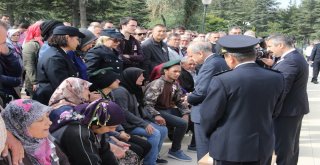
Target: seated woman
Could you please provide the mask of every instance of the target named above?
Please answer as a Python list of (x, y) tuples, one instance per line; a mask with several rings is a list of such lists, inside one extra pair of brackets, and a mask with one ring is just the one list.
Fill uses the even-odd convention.
[(96, 71), (104, 68), (111, 67), (115, 70), (114, 71), (120, 74), (123, 70), (123, 62), (120, 58), (117, 49), (120, 43), (120, 41), (125, 37), (120, 32), (115, 29), (104, 29), (106, 30), (102, 30), (100, 36), (97, 40), (96, 45), (95, 47), (89, 50), (85, 57), (85, 58), (87, 69), (88, 74), (91, 74)]
[[(69, 165), (68, 159), (54, 143), (52, 138), (50, 138), (49, 129), (51, 122), (48, 116), (52, 109), (36, 101), (28, 99), (19, 99), (13, 101), (8, 104), (2, 114), (3, 119), (5, 123), (7, 130), (11, 132), (17, 139), (19, 139), (23, 146), (25, 151), (25, 156), (23, 160), (24, 165)], [(0, 164), (10, 165), (10, 160), (11, 160), (8, 156), (7, 159), (1, 162)]]
[(122, 124), (125, 129), (131, 134), (136, 135), (147, 137), (148, 142), (153, 146), (149, 153), (144, 160), (144, 164), (153, 165), (157, 163), (167, 163), (167, 161), (163, 159), (158, 158), (159, 153), (161, 149), (163, 142), (166, 136), (168, 131), (165, 126), (161, 126), (155, 123), (153, 117), (147, 114), (143, 110), (143, 92), (141, 87), (143, 84), (144, 79), (143, 74), (144, 70), (137, 68), (133, 67), (129, 67), (123, 71), (120, 80), (120, 87), (112, 91), (115, 101), (125, 112), (126, 118), (126, 122)]
[[(89, 88), (91, 84), (90, 82), (77, 78), (71, 77), (63, 81), (53, 94), (49, 102), (49, 105), (54, 108), (54, 109), (50, 115), (50, 119), (51, 119), (53, 123), (50, 130), (57, 139), (63, 138), (56, 135), (58, 134), (62, 135), (65, 129), (62, 129), (63, 124), (60, 124), (61, 120), (61, 115), (65, 114), (73, 110), (75, 106), (86, 103), (90, 103), (94, 100), (101, 98), (100, 94), (90, 93)], [(126, 162), (129, 156), (123, 157), (125, 152), (120, 149), (117, 145), (126, 146), (120, 142), (116, 145), (110, 144), (110, 148), (108, 143), (107, 145), (109, 149), (106, 149), (105, 152), (109, 152), (109, 158), (108, 164), (118, 164), (116, 159), (113, 155), (114, 153), (119, 160), (119, 163)], [(77, 164), (81, 163), (86, 164), (86, 162), (96, 162), (97, 164), (101, 163), (101, 159), (97, 159), (94, 157), (99, 157), (99, 152), (95, 152), (89, 157), (83, 157), (86, 159), (79, 162), (77, 155), (71, 159), (69, 155), (73, 154), (78, 152), (77, 150), (73, 150), (66, 153), (70, 160), (71, 164)], [(79, 152), (84, 153), (91, 152), (91, 148), (88, 152), (87, 150), (89, 148), (85, 148)], [(88, 141), (90, 140), (95, 140), (94, 139), (86, 139), (87, 141), (84, 141), (89, 145), (95, 141)], [(74, 140), (67, 136), (63, 136), (64, 140)], [(107, 157), (108, 153), (103, 157)], [(71, 130), (72, 126), (68, 126), (70, 128)], [(79, 129), (81, 128), (78, 123)], [(94, 137), (93, 135), (89, 137)], [(111, 154), (110, 150), (113, 152)]]
[[(101, 93), (101, 96), (106, 99), (111, 100), (110, 92), (115, 89), (119, 87), (119, 83), (120, 83), (118, 74), (117, 74), (111, 67), (98, 70), (89, 75), (89, 79), (93, 84), (91, 88), (91, 90), (96, 90)], [(151, 148), (151, 145), (145, 140), (137, 136), (132, 136), (126, 133), (121, 125), (117, 128), (116, 132), (109, 133), (110, 136), (114, 136), (123, 141), (130, 144), (130, 149), (135, 152), (139, 156), (141, 160), (147, 155)]]
[[(72, 165), (99, 165), (106, 164), (115, 165), (120, 164), (115, 157), (111, 150), (116, 153), (118, 158), (124, 158), (126, 148), (120, 149), (111, 147), (109, 143), (105, 139), (105, 132), (114, 131), (117, 126), (125, 120), (123, 112), (118, 105), (111, 101), (100, 99), (90, 103), (80, 104), (67, 111), (65, 111), (61, 114), (59, 119), (55, 128), (60, 128), (51, 134), (57, 139), (57, 140), (68, 157)], [(139, 160), (131, 160), (133, 163), (138, 164)]]
[[(66, 52), (75, 50), (79, 44), (79, 38), (83, 38), (86, 36), (77, 29), (78, 28), (63, 26), (57, 26), (53, 31), (53, 35), (49, 38), (48, 43), (50, 47), (46, 50), (42, 52), (44, 55), (41, 57), (39, 57), (37, 68), (37, 80), (38, 86), (34, 94), (33, 99), (37, 100), (42, 103), (47, 105), (51, 96), (56, 88), (62, 83), (62, 81), (69, 77), (79, 77), (78, 69), (70, 58), (69, 59)], [(41, 55), (41, 48), (39, 54)]]

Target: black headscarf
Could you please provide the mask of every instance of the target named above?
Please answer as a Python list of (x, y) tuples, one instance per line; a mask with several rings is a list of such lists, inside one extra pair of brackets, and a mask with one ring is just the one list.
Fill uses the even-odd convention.
[(139, 68), (133, 67), (128, 67), (130, 68), (126, 68), (122, 73), (120, 80), (120, 85), (127, 89), (130, 93), (135, 95), (139, 104), (142, 105), (143, 101), (143, 92), (141, 86), (136, 85), (136, 82), (140, 75), (145, 71)]

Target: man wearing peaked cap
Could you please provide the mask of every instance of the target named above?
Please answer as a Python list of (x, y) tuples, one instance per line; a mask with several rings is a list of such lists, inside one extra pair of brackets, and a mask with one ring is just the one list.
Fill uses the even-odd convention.
[(259, 40), (248, 36), (237, 35), (239, 36), (226, 36), (217, 41), (227, 52), (224, 56), (229, 67), (233, 70), (215, 75), (208, 86), (209, 88), (206, 97), (202, 103), (200, 109), (201, 118), (200, 124), (209, 140), (209, 155), (214, 158), (216, 165), (234, 165), (238, 164), (249, 165), (270, 165), (274, 147), (273, 126), (272, 127), (273, 117), (279, 113), (282, 103), (284, 87), (284, 78), (280, 73), (259, 67), (255, 62), (255, 47)]

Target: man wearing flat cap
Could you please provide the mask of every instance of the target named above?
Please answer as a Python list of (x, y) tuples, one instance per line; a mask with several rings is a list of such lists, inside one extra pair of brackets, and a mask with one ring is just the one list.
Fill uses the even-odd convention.
[(208, 87), (208, 91), (206, 97), (202, 103), (200, 109), (201, 118), (200, 125), (209, 139), (209, 154), (215, 161), (216, 165), (270, 165), (272, 153), (274, 148), (274, 142), (272, 121), (274, 116), (278, 114), (282, 104), (283, 93), (284, 89), (284, 78), (280, 73), (259, 67), (255, 62), (255, 52), (254, 47), (258, 44), (259, 40), (252, 37), (240, 35), (231, 35), (220, 38), (218, 42), (227, 52), (225, 55), (225, 59), (229, 67), (233, 69), (216, 75), (213, 77)]
[(172, 146), (168, 154), (169, 157), (182, 161), (192, 161), (192, 159), (184, 153), (181, 149), (181, 143), (188, 127), (189, 115), (190, 111), (187, 105), (183, 104), (181, 87), (179, 85), (176, 81), (180, 75), (181, 71), (180, 60), (173, 60), (167, 62), (163, 64), (162, 71), (163, 75), (159, 78), (153, 81), (147, 85), (145, 93), (144, 101), (145, 107), (150, 113), (154, 118), (156, 123), (160, 125), (166, 125), (175, 128), (173, 135)]

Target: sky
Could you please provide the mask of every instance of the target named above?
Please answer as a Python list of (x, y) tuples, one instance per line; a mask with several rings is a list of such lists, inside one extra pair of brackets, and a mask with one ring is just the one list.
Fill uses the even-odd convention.
[[(290, 0), (278, 0), (276, 1), (280, 2), (280, 6), (278, 7), (283, 8), (287, 8), (289, 4)], [(296, 0), (297, 5), (299, 5), (301, 2), (301, 0)]]

